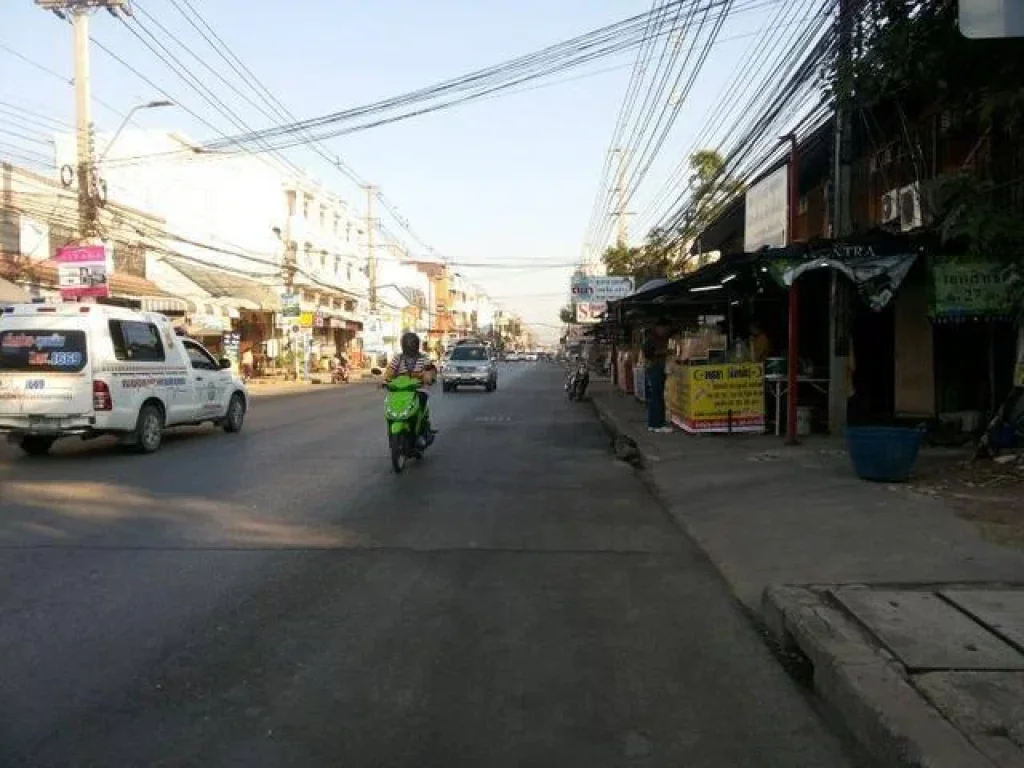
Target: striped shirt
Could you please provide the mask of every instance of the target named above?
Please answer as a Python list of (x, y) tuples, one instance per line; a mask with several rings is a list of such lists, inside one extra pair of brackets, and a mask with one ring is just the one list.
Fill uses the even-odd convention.
[(421, 374), (425, 371), (426, 359), (422, 354), (412, 358), (399, 354), (394, 357), (390, 362), (387, 369), (390, 377), (395, 377), (405, 374)]

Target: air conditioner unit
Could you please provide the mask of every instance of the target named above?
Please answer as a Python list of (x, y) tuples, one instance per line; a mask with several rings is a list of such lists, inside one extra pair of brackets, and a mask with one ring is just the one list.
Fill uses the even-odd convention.
[(901, 188), (899, 195), (899, 209), (900, 229), (905, 232), (921, 227), (923, 223), (920, 188), (918, 182)]
[(886, 224), (900, 221), (900, 195), (901, 191), (898, 187), (897, 189), (890, 190), (883, 194), (881, 200), (881, 223)]

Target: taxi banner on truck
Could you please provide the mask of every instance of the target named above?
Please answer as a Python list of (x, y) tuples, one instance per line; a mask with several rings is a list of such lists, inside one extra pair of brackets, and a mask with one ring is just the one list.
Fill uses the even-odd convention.
[(666, 398), (673, 422), (686, 431), (693, 433), (738, 432), (763, 432), (765, 428), (765, 406), (764, 365), (756, 363), (739, 363), (735, 364), (678, 366), (674, 368), (666, 383)]

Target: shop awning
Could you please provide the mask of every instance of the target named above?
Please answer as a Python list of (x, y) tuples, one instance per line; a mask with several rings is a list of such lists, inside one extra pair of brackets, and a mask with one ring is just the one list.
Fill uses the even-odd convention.
[(237, 308), (272, 310), (278, 309), (282, 306), (280, 298), (269, 286), (247, 276), (211, 267), (202, 266), (191, 261), (167, 255), (163, 260), (213, 298), (233, 305)]
[[(143, 309), (148, 311), (178, 313), (187, 311), (188, 303), (182, 299), (172, 296), (147, 279), (129, 274), (114, 272), (110, 277), (110, 293), (113, 298), (130, 299), (141, 303)], [(56, 290), (59, 283), (58, 276), (58, 265), (55, 261), (47, 259), (25, 265), (20, 269), (21, 279)], [(0, 261), (0, 281), (4, 278), (5, 272), (8, 278), (18, 269), (16, 265)]]

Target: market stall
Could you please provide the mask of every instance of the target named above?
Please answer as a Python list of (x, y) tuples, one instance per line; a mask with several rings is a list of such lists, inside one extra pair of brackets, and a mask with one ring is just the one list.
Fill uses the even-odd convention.
[(729, 348), (725, 317), (702, 316), (695, 329), (684, 331), (675, 336), (666, 384), (666, 399), (671, 423), (690, 433), (764, 432), (765, 427), (764, 366), (748, 360), (746, 345), (738, 343)]

